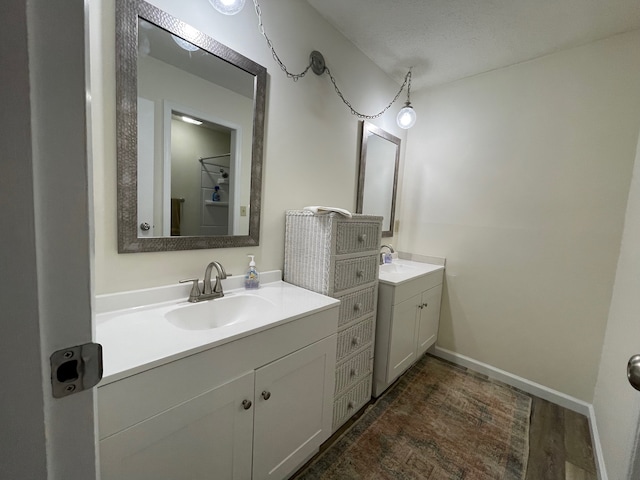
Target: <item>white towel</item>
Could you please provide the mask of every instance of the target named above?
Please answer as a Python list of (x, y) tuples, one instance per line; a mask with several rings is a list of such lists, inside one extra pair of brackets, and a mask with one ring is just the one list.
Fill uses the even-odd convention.
[(303, 210), (312, 212), (316, 215), (326, 214), (334, 212), (342, 215), (348, 218), (352, 218), (352, 214), (348, 210), (340, 208), (335, 207), (321, 206), (306, 206)]

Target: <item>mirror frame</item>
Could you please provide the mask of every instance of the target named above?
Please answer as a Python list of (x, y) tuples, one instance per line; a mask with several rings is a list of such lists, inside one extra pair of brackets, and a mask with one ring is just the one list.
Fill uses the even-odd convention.
[(391, 203), (390, 222), (390, 229), (382, 232), (382, 237), (392, 237), (394, 228), (397, 187), (399, 167), (401, 139), (391, 134), (367, 121), (361, 121), (361, 146), (360, 151), (359, 174), (357, 193), (357, 200), (356, 213), (373, 214), (370, 212), (363, 212), (364, 188), (366, 168), (367, 152), (367, 145), (369, 136), (374, 135), (378, 136), (396, 145), (395, 163), (394, 170), (393, 187)]
[[(116, 6), (116, 82), (117, 194), (118, 253), (152, 252), (232, 247), (259, 246), (262, 185), (264, 129), (266, 102), (267, 69), (154, 6), (141, 0), (118, 0)], [(138, 18), (146, 20), (186, 40), (213, 55), (255, 76), (255, 85), (250, 186), (249, 235), (230, 236), (138, 237), (137, 211), (137, 90)]]

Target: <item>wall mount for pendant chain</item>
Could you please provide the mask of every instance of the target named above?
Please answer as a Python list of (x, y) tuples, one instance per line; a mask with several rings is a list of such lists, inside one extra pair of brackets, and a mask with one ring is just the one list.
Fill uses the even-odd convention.
[(310, 55), (311, 67), (312, 71), (317, 75), (321, 75), (325, 72), (326, 64), (323, 55), (318, 51), (312, 51)]

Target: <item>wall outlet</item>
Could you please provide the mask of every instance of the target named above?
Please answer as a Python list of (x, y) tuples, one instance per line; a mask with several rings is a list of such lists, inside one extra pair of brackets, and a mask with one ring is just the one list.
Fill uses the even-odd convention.
[(240, 206), (240, 216), (246, 216), (247, 214), (247, 207), (245, 206)]

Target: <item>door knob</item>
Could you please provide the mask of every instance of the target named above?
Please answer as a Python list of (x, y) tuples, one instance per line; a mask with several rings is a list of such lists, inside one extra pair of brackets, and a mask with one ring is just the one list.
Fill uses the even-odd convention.
[(149, 223), (145, 222), (144, 222), (140, 224), (140, 229), (144, 231), (146, 231), (150, 230), (151, 227)]
[(629, 382), (633, 388), (640, 391), (640, 353), (639, 355), (635, 355), (630, 358), (627, 365), (627, 375)]

